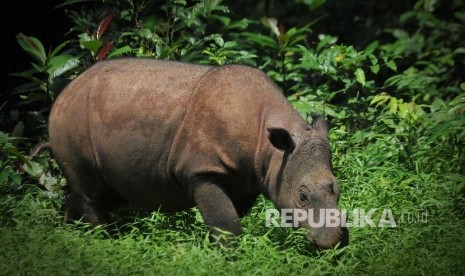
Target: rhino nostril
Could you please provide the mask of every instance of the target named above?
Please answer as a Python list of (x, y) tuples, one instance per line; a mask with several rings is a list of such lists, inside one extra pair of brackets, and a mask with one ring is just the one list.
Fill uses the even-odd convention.
[(334, 182), (330, 181), (326, 181), (321, 184), (321, 188), (327, 191), (332, 194), (335, 194), (334, 187)]

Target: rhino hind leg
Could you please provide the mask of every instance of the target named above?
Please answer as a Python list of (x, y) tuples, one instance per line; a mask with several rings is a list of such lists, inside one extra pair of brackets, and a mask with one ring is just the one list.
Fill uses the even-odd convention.
[(127, 202), (111, 188), (107, 185), (105, 185), (99, 194), (94, 194), (90, 197), (84, 193), (84, 197), (82, 191), (76, 192), (73, 190), (67, 198), (63, 207), (65, 212), (64, 222), (68, 223), (74, 220), (82, 220), (89, 223), (93, 226), (104, 224), (109, 222), (110, 219), (109, 212), (113, 209)]
[(91, 202), (86, 200), (76, 193), (72, 192), (67, 198), (64, 206), (65, 212), (64, 222), (69, 223), (75, 220), (82, 220), (89, 223), (93, 226), (101, 225), (109, 221), (109, 217), (107, 209), (99, 203)]
[(109, 222), (109, 211), (118, 205), (124, 202), (120, 196), (101, 178), (99, 174), (90, 161), (83, 158), (76, 158), (72, 155), (65, 156), (70, 158), (57, 159), (67, 166), (61, 166), (71, 192), (67, 198), (63, 207), (65, 213), (63, 222), (68, 223), (74, 220), (81, 220), (95, 226)]

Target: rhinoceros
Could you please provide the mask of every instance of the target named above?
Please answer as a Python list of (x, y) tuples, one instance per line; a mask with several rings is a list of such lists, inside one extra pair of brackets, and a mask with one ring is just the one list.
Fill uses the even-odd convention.
[[(171, 212), (197, 207), (205, 222), (213, 231), (226, 231), (239, 236), (242, 232), (240, 218), (246, 214), (261, 193), (279, 209), (337, 209), (339, 188), (332, 172), (328, 128), (323, 118), (316, 116), (309, 125), (290, 104), (279, 89), (266, 74), (255, 68), (241, 65), (207, 66), (160, 60), (128, 58), (99, 62), (85, 71), (64, 89), (53, 104), (49, 119), (49, 145), (72, 191), (65, 202), (65, 221), (82, 219), (96, 226), (109, 221), (109, 212), (122, 200), (143, 208)], [(330, 227), (326, 225), (315, 227), (305, 221), (299, 221), (298, 226), (308, 229), (308, 238), (321, 248), (330, 248), (348, 243), (348, 230), (340, 226)]]

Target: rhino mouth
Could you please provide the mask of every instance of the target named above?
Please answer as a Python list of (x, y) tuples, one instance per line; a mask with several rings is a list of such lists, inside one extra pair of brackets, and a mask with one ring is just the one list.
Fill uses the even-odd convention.
[(313, 229), (317, 231), (314, 231), (309, 230), (306, 237), (315, 247), (319, 249), (323, 249), (342, 248), (348, 245), (349, 241), (349, 235), (348, 230), (345, 226), (340, 228), (328, 229), (329, 228)]

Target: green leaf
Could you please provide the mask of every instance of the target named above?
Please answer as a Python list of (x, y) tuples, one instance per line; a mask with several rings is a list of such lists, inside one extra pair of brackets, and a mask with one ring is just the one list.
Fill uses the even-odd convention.
[(370, 60), (372, 65), (374, 65), (378, 64), (378, 59), (375, 55), (371, 54), (368, 54), (367, 56)]
[(370, 71), (371, 69), (372, 73), (377, 74), (379, 72), (380, 68), (379, 64), (374, 64), (376, 65), (370, 66)]
[(43, 168), (40, 164), (36, 162), (30, 161), (28, 165), (27, 163), (24, 167), (25, 171), (31, 176), (35, 178), (38, 178), (43, 172)]
[(210, 17), (219, 21), (227, 28), (229, 29), (230, 28), (229, 25), (231, 24), (231, 20), (230, 18), (226, 16), (216, 15), (211, 15)]
[(252, 21), (249, 19), (245, 18), (240, 20), (239, 20), (231, 23), (226, 26), (225, 27), (230, 30), (235, 29), (243, 30), (247, 28)]
[(142, 33), (142, 36), (146, 39), (151, 39), (153, 37), (153, 33), (152, 32), (149, 28), (144, 28), (146, 29), (143, 29), (141, 33)]
[(318, 37), (318, 38), (320, 41), (317, 46), (316, 48), (316, 52), (319, 52), (324, 48), (328, 46), (332, 45), (336, 43), (338, 39), (337, 37), (323, 34), (319, 34)]
[(465, 54), (465, 47), (460, 47), (456, 49), (455, 49), (453, 53), (456, 54)]
[(397, 67), (396, 63), (392, 60), (390, 60), (385, 63), (387, 67), (394, 71), (397, 71)]
[(58, 46), (51, 52), (47, 58), (49, 60), (55, 56), (63, 47), (67, 45), (70, 41), (68, 41), (70, 40), (66, 41), (62, 43)]
[(242, 35), (244, 35), (245, 39), (249, 41), (260, 45), (261, 47), (275, 49), (277, 48), (277, 42), (273, 39), (267, 36), (259, 34), (257, 34), (249, 32), (243, 32)]
[(391, 96), (384, 92), (381, 93), (377, 95), (371, 100), (370, 105), (377, 103), (376, 107), (377, 106), (378, 106), (382, 103), (384, 103), (391, 98)]
[(48, 191), (54, 191), (58, 189), (59, 188), (57, 179), (49, 175), (42, 174), (39, 179), (39, 183), (45, 187)]
[(80, 42), (83, 47), (88, 50), (89, 50), (94, 53), (97, 53), (102, 45), (102, 42), (98, 40), (94, 40), (84, 41), (81, 40)]
[(460, 87), (464, 92), (465, 90), (465, 83), (461, 83), (460, 86)]
[(407, 39), (409, 36), (408, 32), (402, 29), (395, 29), (392, 31), (392, 35), (397, 38), (400, 39)]
[(218, 46), (223, 47), (224, 45), (224, 39), (219, 35), (215, 35), (214, 34), (213, 39)]
[(21, 47), (35, 59), (40, 62), (41, 65), (45, 65), (46, 59), (46, 54), (43, 45), (38, 39), (33, 37), (29, 37), (21, 33), (16, 36), (17, 40)]
[(26, 158), (24, 156), (17, 148), (10, 144), (7, 144), (7, 145), (3, 147), (3, 151), (11, 155), (12, 155), (16, 156), (22, 160), (25, 160)]
[(173, 3), (178, 5), (185, 6), (187, 4), (185, 0), (174, 0)]
[(366, 81), (365, 77), (365, 73), (364, 73), (363, 69), (359, 68), (357, 68), (354, 74), (355, 74), (356, 80), (363, 86), (365, 85)]
[(9, 175), (9, 171), (4, 168), (0, 171), (0, 185), (6, 183), (8, 179), (10, 174)]
[(396, 113), (397, 113), (399, 103), (397, 99), (395, 97), (391, 97), (390, 100), (389, 104), (390, 110), (390, 112), (395, 114)]
[(449, 104), (451, 107), (448, 112), (451, 114), (458, 114), (463, 113), (463, 110), (465, 110), (465, 94), (461, 93), (463, 94), (460, 94), (449, 103)]
[(367, 46), (364, 51), (367, 55), (372, 54), (375, 49), (379, 47), (379, 42), (376, 40), (374, 41)]
[(225, 42), (223, 47), (226, 48), (231, 48), (237, 46), (237, 42), (233, 41), (229, 41)]
[(303, 67), (307, 69), (320, 70), (320, 64), (317, 59), (316, 55), (313, 54), (313, 53), (306, 51), (308, 52), (305, 52), (301, 60), (301, 63)]
[(10, 175), (10, 177), (14, 184), (19, 185), (17, 186), (21, 185), (22, 179), (21, 175), (17, 174), (14, 174)]
[(109, 53), (108, 58), (113, 58), (111, 57), (119, 56), (126, 53), (133, 51), (129, 45), (126, 45), (126, 46), (119, 48), (115, 50), (110, 54)]
[(403, 118), (405, 118), (409, 112), (410, 110), (411, 105), (408, 103), (402, 103), (398, 104), (399, 111), (399, 115)]
[(78, 66), (80, 62), (79, 59), (74, 57), (70, 55), (60, 55), (53, 57), (49, 62), (50, 66), (47, 71), (51, 78), (54, 78)]
[(47, 66), (43, 65), (40, 65), (35, 63), (31, 63), (32, 67), (38, 72), (42, 73), (46, 71), (47, 70)]

